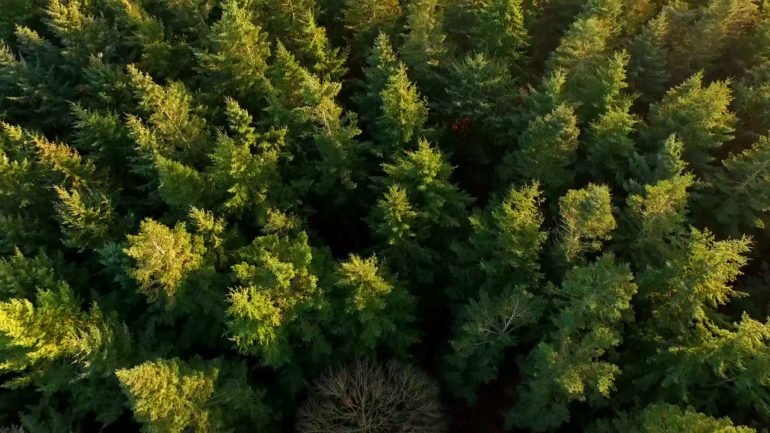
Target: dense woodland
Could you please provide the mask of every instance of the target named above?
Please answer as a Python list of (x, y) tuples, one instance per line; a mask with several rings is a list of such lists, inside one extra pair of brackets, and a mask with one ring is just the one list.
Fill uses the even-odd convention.
[(656, 433), (768, 433), (770, 426), (770, 176), (770, 2), (757, 0), (0, 0), (0, 383), (0, 431), (34, 433), (128, 432), (469, 433), (516, 432)]

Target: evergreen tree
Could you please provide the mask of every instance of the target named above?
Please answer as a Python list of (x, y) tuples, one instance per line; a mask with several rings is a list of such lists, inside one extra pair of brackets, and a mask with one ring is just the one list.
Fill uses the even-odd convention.
[(483, 53), (489, 57), (502, 59), (515, 69), (522, 68), (524, 52), (528, 46), (529, 40), (524, 21), (524, 14), (521, 0), (490, 0), (480, 1), (458, 0), (451, 0), (447, 2), (447, 28), (461, 50), (465, 52), (472, 50)]
[(678, 86), (669, 90), (659, 104), (651, 105), (649, 117), (650, 128), (647, 132), (649, 140), (653, 143), (661, 142), (675, 132), (684, 145), (684, 158), (698, 174), (709, 170), (708, 164), (714, 159), (714, 152), (733, 137), (735, 117), (728, 109), (732, 99), (728, 82), (714, 82), (704, 88), (702, 84), (702, 73), (697, 73)]
[(336, 284), (344, 297), (344, 304), (345, 320), (352, 329), (342, 334), (345, 345), (351, 353), (372, 354), (378, 347), (385, 346), (398, 355), (403, 356), (407, 348), (416, 341), (416, 333), (413, 327), (415, 308), (414, 298), (396, 281), (381, 269), (375, 256), (365, 259), (352, 255), (347, 261), (340, 264)]
[(564, 92), (567, 100), (577, 107), (577, 113), (581, 122), (592, 122), (597, 116), (623, 101), (625, 97), (622, 92), (627, 86), (625, 79), (625, 71), (629, 56), (624, 52), (612, 52), (612, 41), (619, 29), (617, 18), (621, 10), (621, 2), (614, 0), (587, 2), (584, 12), (576, 20), (563, 37), (559, 46), (552, 54), (547, 66), (551, 71), (562, 70), (565, 74)]
[(525, 130), (519, 138), (519, 149), (515, 152), (506, 156), (506, 172), (502, 174), (504, 179), (509, 179), (514, 175), (527, 182), (534, 180), (542, 182), (547, 193), (552, 196), (557, 196), (572, 185), (573, 179), (573, 173), (569, 166), (575, 161), (577, 154), (579, 129), (576, 124), (577, 119), (572, 108), (568, 105), (559, 105), (550, 113), (544, 116), (539, 116), (530, 122)]
[(606, 433), (621, 431), (632, 433), (682, 433), (686, 432), (701, 433), (719, 432), (724, 433), (755, 433), (755, 430), (747, 427), (737, 427), (727, 418), (716, 419), (690, 409), (684, 410), (678, 406), (656, 403), (648, 406), (641, 411), (631, 415), (623, 414), (615, 420), (600, 422), (591, 432)]
[(128, 247), (123, 252), (135, 262), (130, 274), (139, 285), (139, 290), (152, 301), (160, 301), (173, 305), (182, 295), (185, 280), (189, 278), (191, 273), (199, 269), (203, 264), (202, 256), (205, 251), (202, 240), (199, 236), (194, 236), (187, 232), (184, 223), (179, 223), (172, 229), (151, 219), (145, 219), (141, 224), (139, 233), (135, 235), (128, 235)]
[(443, 28), (443, 2), (438, 0), (415, 0), (406, 5), (406, 26), (407, 31), (403, 36), (403, 43), (399, 49), (400, 56), (411, 72), (414, 79), (421, 89), (433, 92), (436, 88), (437, 75), (442, 69), (447, 59), (446, 35)]
[(382, 109), (382, 114), (377, 120), (376, 126), (378, 131), (382, 131), (380, 139), (383, 143), (381, 152), (386, 159), (390, 159), (413, 143), (424, 137), (427, 131), (425, 125), (428, 115), (427, 104), (420, 97), (414, 85), (408, 79), (405, 68), (402, 63), (395, 73), (389, 77), (386, 86), (380, 94)]
[(224, 3), (222, 17), (211, 28), (211, 48), (207, 51), (197, 53), (200, 62), (205, 71), (212, 76), (214, 87), (215, 94), (225, 94), (233, 97), (238, 96), (249, 107), (260, 107), (250, 102), (265, 95), (265, 73), (267, 69), (267, 60), (270, 55), (270, 44), (267, 36), (255, 22), (249, 10), (242, 7), (235, 0)]
[(584, 189), (568, 191), (559, 201), (560, 219), (560, 224), (554, 251), (558, 260), (570, 264), (579, 261), (584, 254), (600, 250), (603, 241), (611, 238), (610, 234), (616, 227), (616, 222), (612, 212), (609, 187), (590, 184)]
[[(253, 389), (245, 384), (245, 368), (229, 365), (220, 359), (204, 362), (200, 360), (186, 362), (173, 358), (146, 362), (129, 369), (120, 369), (115, 372), (130, 403), (136, 419), (142, 423), (144, 433), (180, 433), (184, 431), (199, 432), (221, 431), (242, 422), (244, 427), (254, 428), (265, 424), (271, 418), (271, 411), (261, 402), (265, 391)], [(233, 411), (239, 416), (233, 417)]]
[(723, 169), (716, 172), (708, 187), (703, 190), (698, 199), (697, 206), (699, 211), (713, 209), (711, 215), (716, 222), (714, 226), (733, 236), (738, 236), (742, 233), (755, 227), (764, 228), (765, 213), (770, 205), (770, 198), (767, 194), (767, 185), (770, 180), (770, 142), (767, 137), (763, 136), (751, 147), (722, 161)]
[(457, 285), (452, 294), (456, 299), (471, 299), (459, 308), (454, 337), (450, 340), (451, 350), (445, 357), (445, 378), (451, 392), (473, 403), (478, 385), (496, 378), (498, 369), (508, 348), (517, 344), (517, 337), (514, 333), (518, 328), (534, 324), (539, 318), (544, 306), (543, 299), (535, 295), (541, 278), (537, 261), (547, 235), (541, 231), (543, 217), (538, 208), (542, 199), (538, 184), (518, 189), (512, 188), (502, 201), (491, 206), (486, 212), (474, 214), (471, 218), (472, 233), (467, 244), (456, 244), (453, 249), (458, 257), (452, 268), (452, 273)]
[(397, 36), (403, 13), (402, 8), (398, 0), (345, 0), (342, 12), (342, 20), (348, 35), (348, 39), (353, 48), (353, 52), (365, 53), (367, 47), (371, 46), (374, 39), (381, 32), (393, 37)]
[(259, 356), (263, 364), (275, 368), (304, 359), (316, 360), (327, 355), (330, 349), (321, 328), (327, 316), (327, 308), (323, 290), (318, 284), (319, 274), (326, 271), (318, 268), (323, 262), (323, 252), (313, 250), (308, 243), (308, 236), (302, 231), (295, 233), (273, 233), (255, 238), (251, 244), (238, 251), (239, 262), (231, 267), (238, 284), (228, 294), (227, 326), (230, 339), (241, 353)]
[(560, 290), (555, 294), (565, 300), (558, 313), (552, 320), (555, 330), (530, 353), (522, 368), (525, 376), (523, 384), (519, 386), (519, 400), (508, 416), (509, 422), (538, 431), (552, 430), (569, 420), (569, 403), (575, 401), (595, 401), (602, 398), (607, 398), (613, 389), (615, 377), (620, 373), (620, 367), (601, 358), (610, 350), (622, 342), (620, 324), (629, 317), (631, 297), (636, 293), (637, 287), (627, 265), (616, 264), (613, 256), (605, 255), (592, 264), (571, 269), (565, 277)]
[(377, 179), (377, 186), (383, 195), (378, 201), (369, 218), (370, 227), (381, 248), (382, 254), (388, 266), (396, 272), (399, 277), (414, 282), (431, 282), (442, 267), (442, 256), (460, 230), (464, 228), (465, 208), (470, 202), (470, 198), (450, 182), (451, 168), (438, 150), (434, 149), (427, 141), (421, 141), (417, 149), (396, 158), (395, 162), (383, 165), (385, 177)]

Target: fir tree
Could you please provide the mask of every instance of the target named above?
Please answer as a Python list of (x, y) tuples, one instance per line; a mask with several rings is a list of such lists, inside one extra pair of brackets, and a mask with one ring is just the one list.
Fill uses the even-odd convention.
[(625, 413), (615, 420), (601, 422), (590, 432), (607, 433), (618, 431), (623, 431), (631, 433), (682, 433), (686, 432), (699, 433), (717, 432), (724, 433), (755, 433), (755, 430), (747, 427), (735, 427), (732, 421), (727, 418), (714, 418), (691, 409), (684, 410), (674, 405), (657, 403), (648, 406), (637, 413), (629, 415)]
[(550, 113), (544, 116), (539, 116), (530, 122), (525, 130), (519, 138), (519, 150), (506, 156), (506, 172), (502, 173), (504, 180), (516, 176), (527, 182), (534, 180), (542, 182), (549, 195), (557, 196), (572, 185), (573, 179), (573, 174), (569, 167), (575, 160), (577, 155), (579, 129), (576, 124), (577, 119), (572, 108), (568, 105), (559, 105)]
[(628, 265), (616, 264), (613, 255), (600, 257), (594, 264), (574, 268), (566, 274), (560, 290), (555, 294), (564, 299), (562, 308), (552, 320), (555, 330), (531, 352), (523, 366), (525, 380), (519, 388), (519, 400), (508, 416), (508, 420), (517, 425), (539, 431), (551, 430), (569, 420), (569, 403), (575, 401), (593, 401), (610, 396), (616, 376), (621, 372), (617, 365), (602, 359), (606, 352), (621, 343), (622, 335), (619, 328), (631, 308), (630, 302), (637, 289)]
[(561, 219), (555, 249), (558, 259), (567, 263), (573, 263), (580, 260), (586, 253), (601, 250), (602, 241), (611, 239), (610, 233), (616, 228), (616, 221), (612, 213), (609, 189), (605, 186), (600, 186), (591, 184), (584, 189), (568, 191), (559, 201), (560, 219)]
[(382, 270), (375, 255), (366, 259), (353, 255), (345, 262), (340, 264), (336, 284), (345, 299), (345, 318), (351, 328), (343, 337), (351, 352), (371, 355), (380, 346), (389, 347), (395, 354), (403, 356), (407, 348), (416, 341), (416, 333), (413, 327), (415, 308), (414, 298), (396, 281)]
[(684, 145), (684, 158), (698, 174), (708, 170), (708, 165), (714, 158), (714, 152), (733, 137), (735, 117), (728, 109), (732, 98), (728, 82), (714, 82), (704, 88), (702, 84), (702, 73), (694, 75), (680, 85), (669, 90), (660, 103), (651, 106), (649, 117), (650, 128), (648, 132), (648, 139), (657, 142), (661, 142), (675, 132)]
[(426, 141), (421, 141), (418, 148), (399, 157), (392, 163), (384, 165), (385, 177), (377, 179), (377, 185), (384, 195), (378, 201), (369, 218), (369, 223), (374, 235), (382, 247), (383, 257), (388, 265), (401, 277), (411, 281), (429, 282), (433, 279), (443, 254), (458, 230), (464, 227), (465, 207), (471, 200), (450, 181), (451, 168), (440, 153)]
[[(184, 431), (204, 432), (217, 431), (236, 425), (239, 420), (252, 428), (267, 423), (272, 413), (261, 401), (265, 391), (251, 389), (245, 382), (245, 369), (231, 366), (219, 359), (206, 362), (195, 360), (187, 362), (174, 358), (146, 362), (129, 369), (120, 369), (115, 372), (130, 403), (136, 419), (142, 423), (144, 433), (180, 433)], [(232, 417), (233, 410), (240, 416)]]
[(172, 229), (151, 219), (145, 219), (141, 224), (139, 233), (135, 235), (128, 235), (128, 248), (124, 249), (124, 253), (133, 259), (134, 265), (130, 273), (139, 285), (139, 290), (143, 293), (152, 301), (161, 301), (173, 304), (181, 295), (183, 286), (190, 273), (200, 268), (205, 250), (200, 237), (191, 235), (186, 229), (184, 223), (179, 223)]

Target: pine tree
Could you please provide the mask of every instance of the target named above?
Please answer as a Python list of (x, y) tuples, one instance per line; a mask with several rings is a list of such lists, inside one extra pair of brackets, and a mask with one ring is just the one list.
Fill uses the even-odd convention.
[(694, 177), (689, 174), (678, 174), (673, 177), (645, 186), (642, 192), (630, 195), (626, 201), (626, 207), (620, 218), (621, 226), (615, 239), (626, 247), (626, 251), (630, 252), (628, 258), (641, 270), (649, 264), (657, 263), (668, 258), (677, 244), (677, 238), (686, 232), (688, 201), (688, 189), (693, 185)]
[(633, 172), (635, 164), (639, 157), (635, 142), (631, 137), (635, 130), (639, 120), (636, 116), (630, 113), (631, 104), (628, 102), (612, 108), (599, 116), (597, 120), (590, 124), (583, 146), (585, 150), (585, 160), (580, 162), (586, 166), (591, 179), (596, 182), (603, 181), (618, 186), (623, 186)]
[(736, 141), (746, 144), (755, 142), (770, 131), (770, 120), (768, 108), (770, 104), (770, 62), (765, 62), (751, 69), (739, 80), (735, 83), (734, 90), (735, 97), (734, 102), (734, 109), (737, 116)]
[(150, 157), (156, 152), (167, 158), (173, 157), (181, 163), (194, 166), (202, 162), (209, 147), (209, 137), (206, 128), (206, 120), (195, 112), (192, 96), (181, 82), (173, 82), (166, 86), (157, 85), (149, 75), (139, 71), (136, 67), (130, 65), (128, 69), (134, 93), (139, 101), (139, 107), (147, 117), (147, 123), (136, 117), (129, 118), (128, 126), (141, 153)]
[(385, 33), (391, 37), (396, 37), (403, 14), (402, 8), (398, 0), (345, 0), (342, 12), (342, 21), (347, 31), (349, 43), (351, 44), (353, 53), (365, 53), (367, 48), (371, 45), (378, 33)]
[(665, 20), (665, 37), (671, 74), (675, 82), (680, 82), (701, 70), (711, 72), (719, 67), (717, 63), (723, 53), (740, 40), (743, 34), (754, 26), (758, 17), (758, 8), (755, 2), (747, 0), (711, 0), (699, 7), (694, 7), (685, 2), (675, 2), (665, 6), (662, 10), (658, 19)]
[(386, 160), (390, 160), (404, 149), (410, 148), (412, 143), (417, 143), (419, 139), (425, 138), (427, 130), (425, 126), (428, 115), (427, 103), (420, 97), (415, 86), (408, 80), (406, 68), (401, 63), (395, 73), (389, 77), (386, 86), (380, 94), (382, 109), (382, 115), (377, 119), (376, 130), (381, 131), (382, 153)]
[(105, 243), (114, 230), (113, 206), (110, 199), (103, 192), (85, 189), (82, 194), (76, 189), (70, 190), (60, 187), (54, 187), (59, 199), (56, 208), (59, 221), (61, 226), (65, 244), (78, 249), (97, 249)]
[(543, 201), (542, 193), (537, 182), (527, 186), (519, 188), (511, 187), (508, 192), (501, 200), (494, 202), (483, 212), (475, 211), (470, 218), (471, 234), (466, 241), (456, 243), (451, 247), (456, 257), (452, 267), (452, 273), (454, 284), (450, 293), (453, 298), (459, 301), (464, 301), (478, 294), (480, 289), (484, 289), (497, 296), (505, 286), (536, 286), (541, 278), (539, 259), (548, 235), (542, 230), (544, 219), (540, 209)]
[(509, 65), (514, 70), (521, 69), (523, 65), (524, 52), (529, 45), (529, 38), (525, 26), (521, 0), (488, 0), (482, 1), (452, 0), (447, 2), (447, 28), (455, 41), (464, 53), (473, 50), (483, 53), (490, 58), (500, 59)]
[(671, 76), (668, 65), (667, 49), (665, 45), (665, 38), (668, 23), (664, 15), (658, 15), (644, 26), (632, 42), (629, 48), (628, 81), (632, 90), (640, 93), (640, 102), (646, 106), (651, 103), (660, 100), (668, 88), (671, 81)]
[[(477, 53), (452, 63), (443, 82), (444, 90), (441, 98), (435, 102), (438, 110), (464, 129), (469, 136), (479, 136), (484, 146), (501, 146), (508, 140), (512, 139), (518, 128), (519, 119), (516, 115), (518, 102), (518, 93), (515, 80), (509, 71), (506, 64), (481, 53)], [(491, 155), (482, 155), (489, 159), (497, 160)]]
[(732, 298), (741, 294), (730, 285), (741, 273), (740, 269), (746, 262), (750, 243), (748, 238), (733, 240), (716, 241), (710, 232), (691, 228), (689, 236), (683, 240), (682, 245), (659, 267), (649, 268), (639, 275), (640, 295), (650, 303), (653, 328), (648, 332), (653, 332), (656, 338), (670, 339), (688, 335), (693, 323), (709, 324), (716, 316), (716, 308), (725, 304)]
[(257, 222), (266, 218), (269, 210), (275, 207), (282, 208), (292, 203), (294, 190), (290, 185), (286, 185), (281, 181), (280, 162), (289, 158), (285, 150), (285, 142), (286, 130), (271, 130), (263, 134), (258, 134), (254, 128), (251, 115), (233, 100), (227, 99), (226, 112), (229, 125), (230, 135), (220, 134), (217, 138), (217, 144), (210, 156), (212, 163), (208, 173), (217, 191), (227, 191), (222, 201), (225, 210), (236, 215), (247, 213), (254, 215)]
[(436, 0), (416, 0), (406, 4), (406, 32), (403, 37), (404, 41), (399, 50), (400, 57), (408, 67), (412, 74), (413, 78), (420, 88), (431, 93), (436, 89), (437, 74), (441, 71), (447, 59), (446, 35), (443, 28), (443, 2)]
[(753, 228), (764, 228), (764, 220), (766, 211), (770, 206), (770, 197), (767, 193), (767, 186), (770, 181), (770, 142), (767, 137), (763, 136), (751, 147), (722, 161), (723, 168), (711, 178), (709, 184), (698, 196), (697, 209), (703, 211), (707, 209), (713, 209), (709, 216), (715, 219), (715, 226), (731, 236), (737, 236)]
[(196, 53), (205, 72), (211, 75), (214, 82), (213, 90), (216, 95), (225, 94), (237, 98), (252, 108), (260, 107), (251, 101), (264, 96), (265, 88), (265, 73), (267, 69), (267, 60), (270, 55), (270, 44), (267, 36), (255, 22), (250, 11), (235, 1), (228, 1), (223, 4), (222, 18), (211, 27), (211, 46), (209, 50)]
[(756, 321), (744, 313), (741, 321), (724, 328), (712, 325), (697, 327), (686, 336), (649, 359), (650, 364), (661, 370), (662, 380), (659, 385), (677, 399), (705, 408), (729, 394), (735, 405), (746, 410), (754, 410), (764, 419), (770, 419), (770, 388), (767, 384), (770, 377), (770, 369), (767, 364), (770, 359), (770, 324)]
[(628, 265), (616, 264), (613, 255), (604, 255), (591, 265), (574, 268), (567, 273), (556, 295), (564, 299), (563, 306), (552, 320), (555, 330), (531, 352), (523, 366), (525, 379), (518, 389), (519, 400), (508, 416), (509, 423), (539, 431), (553, 430), (570, 419), (569, 404), (574, 401), (595, 401), (602, 398), (607, 398), (613, 389), (615, 377), (620, 373), (620, 367), (601, 358), (606, 352), (621, 343), (622, 335), (619, 328), (623, 320), (629, 317), (630, 302), (637, 289)]
[(549, 71), (561, 70), (565, 75), (564, 91), (567, 101), (575, 105), (578, 117), (583, 122), (593, 122), (597, 116), (623, 101), (625, 97), (622, 92), (627, 86), (625, 79), (625, 71), (629, 56), (624, 52), (612, 52), (612, 39), (616, 36), (619, 29), (617, 18), (621, 10), (621, 2), (614, 0), (603, 0), (587, 3), (584, 12), (579, 16), (566, 33), (548, 61)]
[(363, 69), (365, 77), (362, 90), (352, 97), (358, 109), (362, 124), (368, 127), (374, 126), (382, 111), (382, 99), (381, 95), (388, 85), (390, 78), (396, 76), (399, 71), (399, 62), (390, 42), (388, 35), (380, 32), (375, 41), (367, 60), (367, 67)]

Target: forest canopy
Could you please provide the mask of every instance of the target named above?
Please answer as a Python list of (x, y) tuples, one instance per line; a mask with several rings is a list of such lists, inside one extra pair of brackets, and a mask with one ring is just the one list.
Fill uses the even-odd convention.
[(549, 432), (628, 433), (770, 433), (770, 61), (770, 2), (759, 0), (5, 0), (0, 3), (0, 385), (0, 433), (142, 432), (147, 433), (436, 433)]

